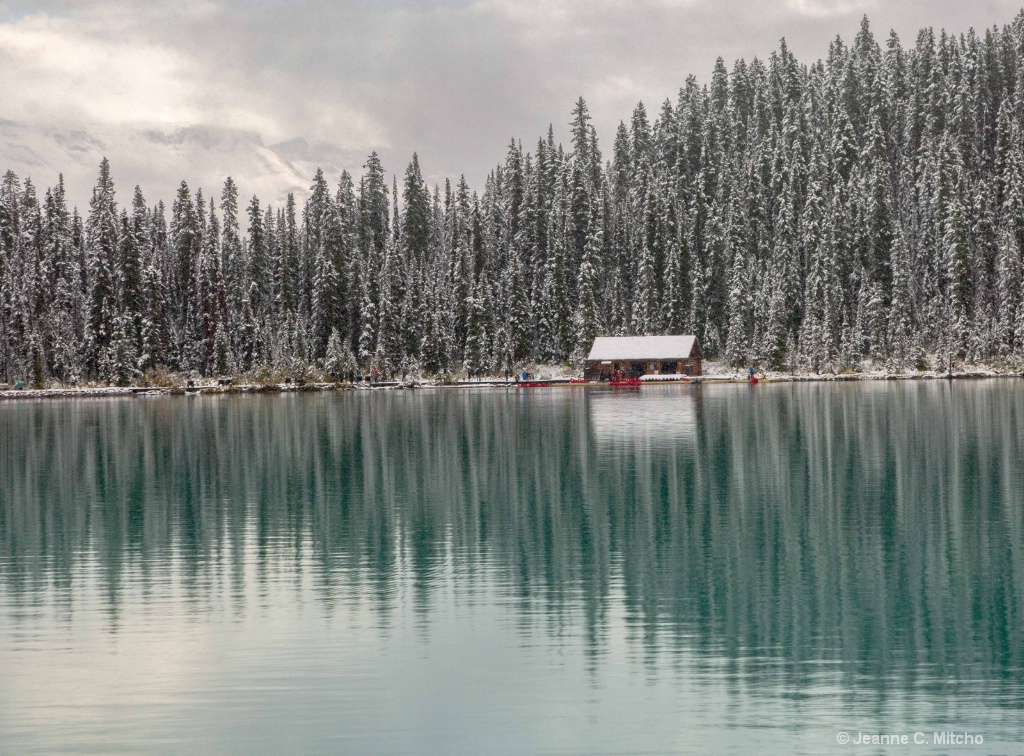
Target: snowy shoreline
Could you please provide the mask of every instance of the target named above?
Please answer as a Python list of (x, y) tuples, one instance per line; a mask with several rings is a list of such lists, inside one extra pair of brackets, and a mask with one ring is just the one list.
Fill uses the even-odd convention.
[[(106, 387), (0, 390), (0, 400), (22, 400), (84, 398), (219, 395), (262, 394), (278, 394), (302, 392), (349, 391), (431, 388), (457, 389), (476, 388), (505, 388), (519, 386), (516, 381), (496, 378), (478, 380), (461, 380), (455, 383), (446, 383), (426, 380), (416, 380), (404, 382), (358, 383), (311, 383), (299, 386), (293, 384), (241, 385), (224, 386), (213, 384), (188, 388), (170, 387)], [(861, 382), (874, 381), (946, 380), (972, 380), (998, 378), (1023, 378), (1023, 372), (976, 369), (949, 374), (929, 371), (909, 373), (883, 373), (879, 372), (831, 374), (758, 372), (759, 383)], [(746, 375), (738, 372), (709, 374), (701, 377), (700, 385), (739, 384), (748, 383)], [(553, 387), (601, 387), (602, 383), (570, 382), (570, 378), (558, 376), (541, 380)], [(692, 381), (661, 380), (644, 382), (645, 384), (668, 385), (687, 383)]]

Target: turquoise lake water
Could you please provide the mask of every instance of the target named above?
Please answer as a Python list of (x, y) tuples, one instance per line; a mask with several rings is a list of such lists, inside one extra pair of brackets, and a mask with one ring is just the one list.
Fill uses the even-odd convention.
[(840, 738), (924, 733), (919, 753), (961, 752), (957, 746), (932, 743), (934, 732), (982, 737), (973, 752), (1024, 751), (1024, 381), (998, 380), (642, 387), (637, 390), (592, 389), (367, 391), (296, 395), (20, 401), (0, 403), (0, 752), (333, 753), (874, 753), (888, 749), (840, 744)]

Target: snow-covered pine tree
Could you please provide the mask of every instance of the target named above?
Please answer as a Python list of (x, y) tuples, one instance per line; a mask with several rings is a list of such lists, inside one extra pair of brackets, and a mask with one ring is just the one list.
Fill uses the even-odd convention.
[(585, 359), (596, 336), (600, 335), (602, 323), (599, 304), (600, 284), (603, 274), (601, 267), (603, 239), (604, 235), (601, 212), (595, 212), (593, 219), (589, 222), (588, 236), (579, 269), (578, 284), (579, 297), (574, 320), (574, 343), (573, 358), (575, 362), (580, 363)]
[(143, 264), (142, 245), (144, 239), (140, 239), (135, 230), (137, 225), (135, 217), (138, 213), (145, 214), (145, 203), (140, 191), (136, 186), (136, 195), (133, 201), (133, 215), (131, 219), (123, 209), (120, 221), (119, 259), (115, 277), (117, 296), (120, 312), (124, 318), (124, 326), (126, 337), (132, 344), (132, 352), (138, 354), (141, 342), (141, 333), (143, 316), (142, 275)]
[(238, 187), (230, 175), (225, 180), (221, 193), (219, 205), (222, 219), (222, 235), (220, 243), (221, 257), (219, 263), (225, 294), (225, 319), (223, 330), (232, 351), (242, 351), (238, 333), (243, 300), (248, 293), (249, 272), (245, 269), (244, 248), (239, 222)]
[(351, 348), (342, 338), (339, 332), (336, 328), (331, 331), (328, 341), (323, 364), (324, 372), (333, 380), (342, 380), (346, 378), (349, 372), (356, 370), (356, 360)]
[(101, 365), (110, 347), (119, 308), (116, 299), (115, 278), (117, 274), (118, 242), (118, 227), (114, 185), (108, 160), (104, 158), (100, 165), (100, 174), (93, 190), (89, 214), (86, 224), (86, 277), (89, 302), (89, 316), (86, 337), (86, 370), (91, 376), (100, 377)]
[(82, 273), (72, 239), (71, 219), (66, 203), (63, 176), (59, 176), (57, 186), (47, 193), (44, 207), (45, 229), (44, 233), (46, 253), (50, 266), (51, 298), (44, 340), (49, 346), (48, 354), (49, 372), (63, 384), (78, 378), (82, 370), (82, 346), (84, 298), (82, 287)]
[(478, 280), (471, 289), (471, 293), (466, 303), (467, 319), (466, 327), (467, 337), (463, 360), (463, 369), (470, 371), (487, 365), (489, 347), (488, 336), (486, 328), (487, 314), (485, 308), (486, 304), (482, 281)]
[(1022, 309), (1022, 264), (1021, 253), (1016, 236), (1010, 227), (1004, 223), (999, 232), (997, 265), (997, 291), (996, 298), (998, 303), (996, 345), (1001, 354), (1008, 355), (1013, 353), (1023, 346), (1024, 331), (1020, 331), (1018, 323)]
[(322, 173), (318, 168), (311, 188), (312, 194), (304, 209), (305, 229), (304, 242), (313, 258), (312, 298), (310, 316), (312, 356), (315, 361), (319, 361), (325, 352), (331, 333), (336, 330), (341, 320), (342, 305), (340, 279), (337, 267), (338, 253), (334, 246), (341, 243), (337, 213)]
[(264, 216), (257, 197), (253, 196), (247, 208), (247, 213), (249, 220), (249, 235), (246, 247), (247, 255), (248, 286), (246, 288), (254, 318), (260, 319), (269, 312), (271, 293), (270, 264), (268, 247), (267, 232), (264, 226)]

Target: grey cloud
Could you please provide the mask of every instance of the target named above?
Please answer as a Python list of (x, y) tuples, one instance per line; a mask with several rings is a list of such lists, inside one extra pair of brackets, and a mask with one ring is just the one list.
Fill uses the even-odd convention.
[(99, 139), (82, 130), (73, 130), (64, 132), (58, 131), (52, 132), (52, 137), (55, 142), (71, 152), (77, 152), (81, 153), (94, 152), (98, 150), (102, 151), (106, 145)]
[[(566, 139), (571, 106), (578, 95), (586, 98), (607, 155), (615, 126), (642, 98), (652, 111), (666, 98), (673, 99), (689, 73), (706, 82), (716, 58), (767, 58), (783, 36), (796, 55), (807, 63), (822, 56), (837, 33), (850, 42), (866, 12), (880, 42), (893, 27), (907, 45), (924, 25), (958, 32), (1010, 22), (1021, 6), (1005, 0), (975, 3), (911, 1), (894, 4), (871, 0), (789, 0), (773, 4), (744, 0), (489, 0), (446, 2), (411, 0), (284, 3), (196, 0), (173, 4), (41, 1), (30, 10), (57, 19), (73, 18), (109, 41), (134, 40), (166, 51), (188, 80), (168, 94), (178, 98), (167, 111), (191, 113), (194, 122), (110, 125), (59, 123), (68, 110), (54, 104), (52, 124), (42, 115), (31, 119), (34, 128), (70, 132), (76, 128), (108, 146), (116, 173), (125, 183), (148, 182), (148, 195), (168, 197), (179, 180), (212, 182), (215, 170), (268, 193), (265, 199), (276, 202), (288, 191), (305, 192), (318, 163), (335, 181), (342, 168), (358, 172), (371, 149), (380, 152), (387, 168), (399, 175), (415, 150), (430, 181), (464, 173), (478, 189), (490, 168), (503, 158), (510, 137), (520, 138), (529, 150), (551, 122), (559, 139)], [(52, 168), (76, 151), (54, 139), (17, 144), (7, 135), (2, 156), (17, 170), (22, 157), (34, 154)], [(158, 133), (163, 150), (150, 161), (143, 153)], [(47, 81), (20, 82), (11, 74), (7, 85), (44, 87)], [(85, 197), (92, 179), (82, 187), (68, 187)], [(9, 11), (0, 24), (22, 17)], [(27, 124), (29, 114), (9, 116)]]
[(167, 131), (149, 129), (142, 132), (143, 136), (155, 144), (169, 146), (195, 145), (205, 150), (232, 151), (253, 144), (262, 144), (259, 134), (252, 131), (202, 126), (189, 126)]
[(339, 176), (343, 170), (349, 170), (365, 161), (366, 155), (361, 151), (345, 149), (325, 141), (309, 141), (303, 137), (300, 137), (269, 146), (269, 149), (282, 159), (288, 162), (299, 175), (311, 176), (318, 167), (323, 170), (327, 176)]

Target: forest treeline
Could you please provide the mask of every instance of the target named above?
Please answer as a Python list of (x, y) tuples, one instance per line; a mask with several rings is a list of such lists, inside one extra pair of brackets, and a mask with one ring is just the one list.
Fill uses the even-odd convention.
[(570, 144), (556, 144), (551, 128), (530, 152), (514, 139), (478, 194), (462, 180), (429, 187), (414, 154), (400, 184), (371, 153), (359, 177), (344, 172), (335, 186), (318, 170), (301, 208), (291, 194), (282, 208), (241, 200), (231, 177), (213, 198), (181, 182), (170, 207), (149, 204), (137, 186), (129, 203), (118, 204), (110, 165), (104, 158), (85, 217), (68, 207), (62, 179), (43, 193), (8, 170), (0, 187), (0, 380), (92, 380), (123, 384), (158, 369), (222, 376), (257, 369), (343, 371), (356, 367), (435, 374), (471, 367), (499, 370), (529, 360), (580, 360), (597, 334), (696, 333), (707, 356), (733, 362), (829, 371), (855, 367), (867, 358), (896, 370), (930, 361), (1019, 359), (1024, 352), (1022, 261), (1024, 239), (1024, 11), (1010, 25), (957, 36), (925, 28), (907, 49), (893, 32), (879, 45), (865, 19), (851, 46), (835, 39), (825, 60), (801, 65), (783, 42), (767, 61), (717, 63), (706, 86), (692, 77), (653, 114), (641, 103), (618, 129), (606, 160), (582, 97), (572, 109)]

